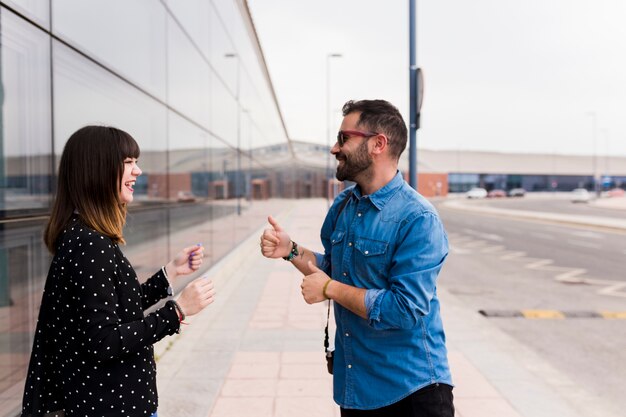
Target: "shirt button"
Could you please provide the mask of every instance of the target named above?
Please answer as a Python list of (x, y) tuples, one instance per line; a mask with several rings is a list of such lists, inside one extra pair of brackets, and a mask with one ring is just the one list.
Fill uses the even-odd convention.
[(351, 246), (352, 246), (352, 242), (349, 242), (348, 245)]
[(343, 276), (347, 276), (347, 273), (345, 272), (343, 272)]
[(363, 216), (361, 215), (363, 214), (359, 212), (357, 215), (359, 217)]
[(366, 250), (364, 253), (366, 255), (370, 252)]
[(349, 363), (348, 368), (351, 369), (352, 367), (351, 363), (350, 365)]
[(348, 337), (351, 335), (349, 333), (345, 333), (345, 336)]

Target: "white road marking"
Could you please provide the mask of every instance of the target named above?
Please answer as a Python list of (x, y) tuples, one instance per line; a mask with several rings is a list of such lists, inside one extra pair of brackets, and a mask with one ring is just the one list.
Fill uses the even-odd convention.
[(600, 244), (582, 241), (570, 240), (566, 241), (571, 245), (578, 246), (588, 248), (597, 249), (601, 249), (601, 245)]
[(471, 235), (484, 239), (496, 241), (503, 241), (504, 239), (500, 236), (495, 234), (485, 233), (478, 231), (477, 231), (470, 229), (464, 229), (465, 232)]
[(596, 239), (601, 239), (603, 236), (600, 234), (595, 232), (589, 231), (573, 231), (569, 233), (574, 236), (587, 238)]
[(549, 234), (533, 232), (532, 234), (531, 232), (531, 236), (546, 240), (555, 240), (555, 238), (553, 235), (549, 235)]

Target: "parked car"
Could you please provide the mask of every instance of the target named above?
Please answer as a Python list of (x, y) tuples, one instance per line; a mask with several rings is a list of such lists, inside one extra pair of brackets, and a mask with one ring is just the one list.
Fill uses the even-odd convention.
[(488, 198), (501, 198), (506, 197), (506, 193), (504, 190), (500, 189), (494, 189), (490, 191), (489, 191), (487, 195)]
[(571, 193), (571, 201), (574, 203), (586, 203), (591, 199), (591, 195), (587, 189), (581, 188), (575, 188)]
[(472, 199), (479, 199), (487, 197), (487, 192), (484, 188), (477, 187), (470, 189), (466, 194), (467, 198)]
[(511, 197), (524, 197), (526, 192), (527, 191), (523, 188), (513, 188), (508, 191), (508, 196)]
[(619, 188), (614, 188), (607, 191), (606, 192), (606, 196), (609, 197), (624, 197), (626, 194), (626, 193), (623, 189)]
[(195, 202), (196, 198), (191, 192), (187, 191), (179, 191), (177, 197), (177, 201), (180, 202)]

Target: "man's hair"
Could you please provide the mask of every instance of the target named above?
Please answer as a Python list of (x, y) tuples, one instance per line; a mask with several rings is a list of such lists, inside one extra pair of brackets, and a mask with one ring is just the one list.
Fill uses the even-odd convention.
[(358, 126), (370, 131), (384, 134), (388, 137), (389, 154), (398, 160), (406, 146), (407, 140), (407, 127), (398, 109), (390, 103), (384, 100), (362, 100), (356, 101), (350, 100), (343, 105), (342, 112), (344, 117), (351, 113), (360, 112)]
[(138, 159), (140, 152), (138, 144), (128, 133), (112, 127), (96, 126), (86, 126), (73, 133), (65, 145), (60, 161), (56, 195), (51, 214), (44, 235), (44, 243), (54, 255), (58, 239), (74, 215), (78, 215), (87, 226), (108, 237), (115, 243), (124, 243), (123, 232), (126, 215), (126, 206), (119, 199), (121, 181), (124, 171), (124, 160), (129, 157)]

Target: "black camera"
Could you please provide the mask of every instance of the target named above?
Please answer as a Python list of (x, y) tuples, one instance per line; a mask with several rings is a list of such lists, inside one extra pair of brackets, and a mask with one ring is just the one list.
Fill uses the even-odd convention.
[(334, 353), (334, 351), (328, 350), (326, 352), (326, 357), (327, 367), (328, 373), (332, 375), (333, 373)]

